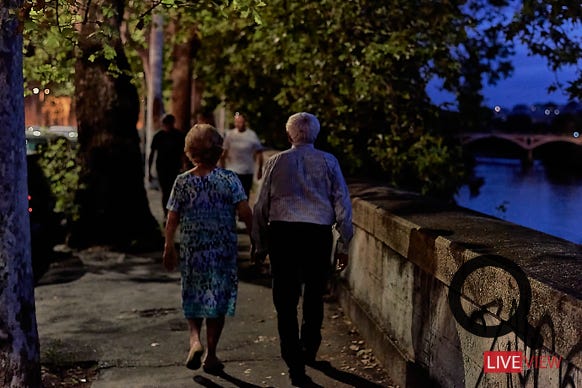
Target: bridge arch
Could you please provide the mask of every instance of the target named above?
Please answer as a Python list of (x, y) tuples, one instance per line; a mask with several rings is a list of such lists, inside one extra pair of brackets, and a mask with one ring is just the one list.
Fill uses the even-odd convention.
[(470, 144), (485, 139), (502, 139), (513, 143), (525, 150), (531, 151), (543, 145), (551, 143), (571, 143), (577, 145), (582, 146), (582, 137), (575, 137), (571, 135), (545, 134), (524, 134), (500, 133), (493, 132), (489, 133), (469, 133), (461, 134), (460, 138), (463, 145)]

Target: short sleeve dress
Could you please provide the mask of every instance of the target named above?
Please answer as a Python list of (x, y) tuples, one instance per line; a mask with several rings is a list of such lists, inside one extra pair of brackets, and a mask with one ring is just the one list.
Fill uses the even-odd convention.
[(187, 172), (177, 176), (166, 209), (179, 213), (180, 219), (181, 244), (180, 249), (180, 265), (182, 289), (182, 303), (184, 314), (187, 319), (200, 318), (214, 318), (234, 315), (236, 304), (238, 282), (237, 271), (237, 260), (236, 205), (247, 198), (240, 181), (235, 173), (221, 168), (216, 168), (208, 174), (202, 177)]

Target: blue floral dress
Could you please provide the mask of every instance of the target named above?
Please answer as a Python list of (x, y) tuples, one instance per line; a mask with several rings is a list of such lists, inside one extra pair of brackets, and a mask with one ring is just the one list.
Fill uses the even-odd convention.
[(239, 178), (232, 171), (216, 168), (203, 177), (186, 172), (176, 178), (167, 206), (168, 210), (179, 213), (181, 238), (180, 255), (180, 265), (182, 289), (182, 303), (184, 314), (187, 319), (198, 318), (215, 318), (223, 316), (233, 316), (235, 311), (238, 281), (237, 272), (237, 260), (236, 205), (247, 198)]

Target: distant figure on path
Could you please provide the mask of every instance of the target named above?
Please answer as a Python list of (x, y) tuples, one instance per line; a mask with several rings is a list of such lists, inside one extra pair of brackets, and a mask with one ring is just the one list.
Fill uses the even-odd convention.
[(237, 293), (237, 258), (238, 252), (235, 213), (246, 223), (247, 230), (251, 231), (252, 215), (242, 185), (235, 173), (217, 167), (216, 165), (222, 153), (222, 138), (215, 128), (206, 124), (196, 124), (186, 136), (185, 152), (195, 167), (177, 177), (167, 207), (169, 211), (166, 227), (166, 238), (163, 259), (165, 268), (173, 271), (178, 261), (174, 240), (175, 232), (179, 224), (181, 233), (180, 256), (180, 265), (182, 288), (182, 304), (185, 317), (188, 321), (190, 332), (190, 349), (186, 362), (187, 367), (195, 370), (201, 366), (204, 349), (200, 341), (200, 335), (203, 319), (206, 319), (207, 335), (207, 353), (203, 366), (204, 370), (209, 373), (219, 373), (224, 367), (216, 355), (216, 350), (225, 321), (225, 316), (234, 316)]
[(214, 126), (215, 126), (214, 117), (212, 112), (204, 111), (200, 111), (196, 113), (196, 124), (208, 124)]
[[(320, 123), (314, 115), (302, 112), (293, 115), (287, 120), (286, 129), (291, 148), (272, 157), (266, 163), (263, 183), (254, 209), (253, 228), (253, 240), (259, 252), (269, 251), (273, 281), (273, 298), (277, 315), (281, 354), (288, 367), (292, 384), (296, 386), (310, 385), (311, 379), (305, 375), (305, 365), (314, 364), (321, 341), (321, 327), (323, 319), (323, 296), (326, 290), (326, 282), (331, 274), (332, 230), (333, 224), (340, 235), (336, 251), (336, 270), (343, 270), (348, 264), (348, 247), (353, 234), (351, 201), (348, 190), (337, 160), (333, 155), (315, 149), (313, 144), (320, 130)], [(297, 307), (303, 286), (303, 313), (301, 330), (297, 320)]]
[(237, 174), (243, 185), (247, 198), (252, 187), (255, 168), (255, 162), (258, 162), (257, 179), (261, 179), (262, 175), (263, 160), (262, 147), (260, 140), (254, 131), (246, 127), (246, 121), (244, 116), (237, 112), (234, 117), (234, 122), (235, 128), (227, 132), (225, 136), (224, 147), (225, 152), (222, 158), (222, 165)]
[(151, 149), (148, 162), (149, 172), (148, 178), (150, 182), (154, 179), (151, 173), (154, 159), (156, 160), (156, 168), (160, 186), (162, 193), (162, 204), (165, 217), (167, 217), (167, 211), (166, 207), (173, 184), (177, 176), (182, 170), (184, 159), (184, 133), (174, 127), (175, 121), (175, 116), (168, 114), (162, 118), (162, 129), (155, 134), (152, 140)]

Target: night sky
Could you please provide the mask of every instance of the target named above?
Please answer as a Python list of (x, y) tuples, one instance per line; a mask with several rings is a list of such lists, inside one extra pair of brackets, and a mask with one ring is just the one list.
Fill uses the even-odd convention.
[[(559, 90), (549, 94), (547, 88), (557, 79), (563, 84), (575, 78), (575, 67), (564, 68), (557, 75), (549, 69), (544, 58), (528, 56), (525, 48), (516, 48), (516, 53), (512, 60), (515, 69), (512, 76), (499, 82), (493, 86), (485, 85), (483, 92), (486, 106), (492, 107), (496, 105), (510, 108), (517, 104), (527, 104), (553, 102), (564, 105), (568, 100), (567, 95)], [(430, 83), (427, 90), (433, 101), (437, 104), (454, 101), (452, 95), (438, 90), (439, 81)]]

